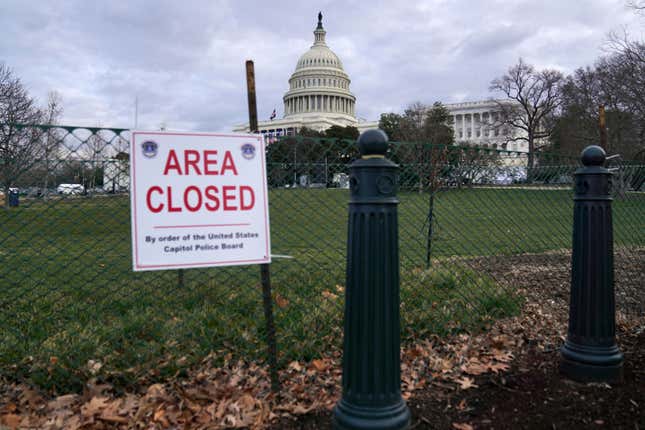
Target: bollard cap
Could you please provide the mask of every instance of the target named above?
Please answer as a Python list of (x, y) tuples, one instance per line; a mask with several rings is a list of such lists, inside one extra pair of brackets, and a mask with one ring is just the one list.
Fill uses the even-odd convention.
[(379, 129), (370, 129), (363, 132), (359, 137), (357, 143), (362, 157), (368, 157), (373, 156), (380, 157), (384, 157), (388, 147), (388, 138), (385, 132)]
[(581, 160), (584, 166), (603, 166), (605, 162), (606, 158), (606, 154), (603, 148), (599, 146), (595, 145), (590, 145), (583, 150), (581, 154)]

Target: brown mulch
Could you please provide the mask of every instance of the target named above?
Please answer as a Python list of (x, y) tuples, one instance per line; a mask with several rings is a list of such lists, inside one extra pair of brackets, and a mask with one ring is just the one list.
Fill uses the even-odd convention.
[[(411, 428), (420, 429), (590, 429), (645, 429), (645, 303), (645, 249), (632, 250), (628, 253), (615, 252), (616, 298), (618, 313), (617, 342), (625, 357), (624, 381), (620, 384), (582, 384), (565, 379), (559, 375), (559, 349), (565, 338), (568, 320), (568, 305), (570, 282), (570, 253), (565, 251), (540, 254), (471, 259), (469, 263), (519, 291), (527, 300), (520, 316), (499, 321), (483, 336), (492, 339), (502, 333), (516, 340), (510, 349), (514, 358), (508, 371), (496, 373), (490, 372), (475, 376), (472, 389), (464, 390), (457, 386), (433, 380), (424, 388), (415, 392), (408, 402), (412, 415)], [(296, 420), (285, 419), (274, 425), (272, 429), (330, 429), (331, 411), (309, 414)]]
[[(558, 350), (566, 334), (569, 274), (565, 254), (552, 254), (484, 259), (471, 262), (521, 291), (527, 300), (519, 316), (498, 321), (485, 332), (475, 335), (461, 334), (450, 337), (422, 339), (402, 350), (402, 391), (413, 413), (412, 428), (462, 429), (481, 428), (617, 428), (634, 429), (645, 428), (645, 344), (645, 319), (631, 314), (619, 314), (618, 343), (625, 356), (625, 381), (617, 385), (573, 383), (558, 375)], [(335, 352), (307, 363), (293, 361), (281, 373), (282, 391), (280, 396), (271, 395), (266, 367), (227, 358), (222, 367), (214, 367), (211, 356), (185, 377), (141, 388), (140, 392), (120, 393), (108, 385), (90, 381), (83, 393), (52, 396), (20, 384), (0, 384), (0, 428), (74, 429), (185, 428), (205, 429), (234, 428), (313, 429), (330, 427), (331, 409), (340, 397), (340, 352)], [(642, 268), (638, 261), (622, 261), (618, 255), (616, 264), (628, 279), (642, 279)]]
[[(538, 254), (528, 254), (507, 256), (479, 257), (468, 259), (467, 264), (488, 274), (512, 291), (518, 289), (530, 300), (556, 300), (559, 305), (568, 306), (568, 299), (570, 287), (570, 281), (571, 253), (569, 249)], [(618, 313), (628, 317), (645, 317), (645, 247), (619, 247), (614, 250), (614, 268), (616, 309)]]
[(515, 362), (509, 372), (499, 375), (488, 375), (477, 378), (478, 389), (470, 391), (453, 393), (425, 391), (409, 404), (421, 428), (454, 428), (453, 423), (469, 428), (463, 424), (479, 429), (523, 429), (546, 428), (583, 429), (592, 428), (623, 429), (637, 429), (645, 427), (645, 333), (625, 328), (621, 331), (621, 348), (625, 354), (625, 374), (623, 383), (614, 385), (602, 384), (581, 384), (563, 378), (558, 373), (559, 355), (557, 350), (545, 351), (532, 347)]
[[(641, 328), (622, 326), (620, 332), (620, 346), (625, 355), (625, 375), (623, 383), (614, 385), (602, 384), (582, 384), (562, 378), (558, 373), (559, 353), (553, 349), (545, 350), (536, 345), (529, 346), (526, 352), (515, 360), (510, 370), (504, 373), (475, 376), (475, 389), (462, 390), (441, 384), (431, 384), (408, 401), (412, 416), (411, 429), (455, 429), (459, 430), (482, 429), (623, 429), (637, 430), (645, 428), (645, 331)], [(295, 420), (284, 419), (271, 428), (277, 429), (330, 429), (331, 413), (327, 411), (323, 413), (310, 414)]]

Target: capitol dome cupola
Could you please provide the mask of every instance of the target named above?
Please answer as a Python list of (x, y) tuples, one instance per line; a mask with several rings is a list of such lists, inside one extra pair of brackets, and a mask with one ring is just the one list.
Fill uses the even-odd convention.
[(318, 24), (314, 32), (315, 38), (314, 45), (324, 45), (326, 46), (325, 42), (325, 38), (326, 32), (323, 27), (322, 22), (322, 14), (323, 13), (319, 12), (318, 17)]
[(345, 72), (341, 61), (335, 53), (327, 46), (325, 38), (326, 32), (322, 23), (322, 13), (319, 13), (317, 26), (314, 31), (314, 42), (310, 49), (299, 58), (294, 72), (289, 79), (289, 89), (283, 97), (285, 118), (293, 116), (315, 116), (326, 115), (350, 123), (355, 123), (355, 97), (349, 90), (350, 81), (349, 76)]

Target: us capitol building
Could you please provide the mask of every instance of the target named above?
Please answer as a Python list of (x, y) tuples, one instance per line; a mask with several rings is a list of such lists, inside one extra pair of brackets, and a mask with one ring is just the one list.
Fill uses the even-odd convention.
[[(259, 121), (258, 126), (260, 132), (271, 138), (287, 135), (294, 135), (304, 127), (319, 131), (323, 131), (334, 125), (342, 127), (351, 126), (358, 128), (359, 132), (378, 127), (378, 121), (358, 121), (355, 115), (356, 98), (350, 91), (350, 79), (343, 67), (341, 60), (327, 45), (325, 40), (326, 32), (322, 23), (322, 14), (318, 13), (318, 25), (314, 31), (314, 44), (298, 60), (295, 70), (289, 79), (289, 89), (283, 97), (283, 118), (269, 121)], [(451, 112), (452, 125), (455, 132), (455, 141), (462, 144), (484, 145), (518, 151), (527, 151), (526, 143), (522, 142), (505, 143), (512, 137), (513, 130), (491, 127), (500, 111), (497, 100), (447, 104), (443, 105)], [(235, 126), (233, 132), (250, 132), (249, 123)]]
[[(258, 122), (259, 132), (273, 136), (292, 135), (304, 127), (320, 131), (325, 130), (334, 125), (343, 127), (350, 126), (359, 127), (355, 114), (356, 97), (350, 92), (350, 78), (344, 70), (341, 60), (327, 45), (325, 39), (326, 32), (323, 27), (321, 13), (319, 13), (317, 26), (314, 32), (314, 44), (301, 56), (296, 65), (296, 69), (289, 79), (289, 89), (283, 97), (284, 107), (284, 117), (278, 120)], [(234, 132), (248, 132), (250, 127), (247, 123), (234, 128)], [(369, 126), (364, 128), (374, 128), (374, 123)]]

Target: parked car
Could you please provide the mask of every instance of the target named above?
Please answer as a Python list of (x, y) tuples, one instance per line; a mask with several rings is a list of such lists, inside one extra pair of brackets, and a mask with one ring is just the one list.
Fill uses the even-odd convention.
[(78, 195), (83, 194), (84, 190), (84, 188), (82, 184), (60, 184), (57, 188), (57, 192), (58, 194), (69, 195)]

